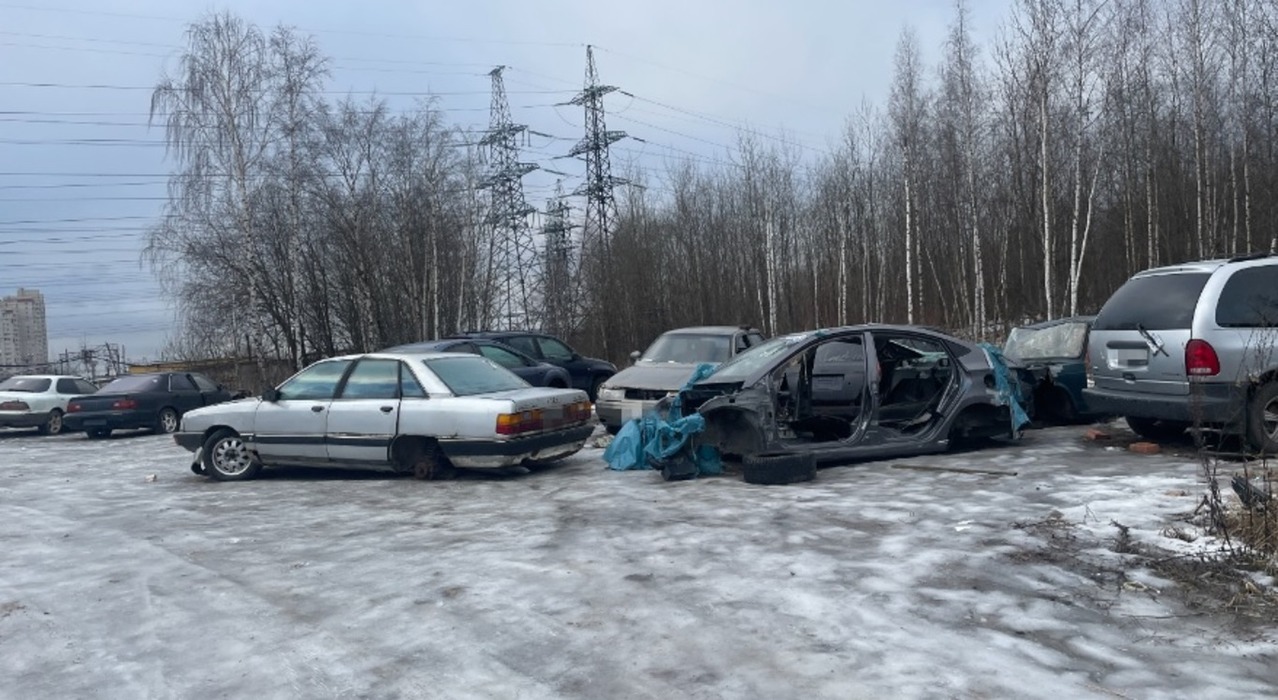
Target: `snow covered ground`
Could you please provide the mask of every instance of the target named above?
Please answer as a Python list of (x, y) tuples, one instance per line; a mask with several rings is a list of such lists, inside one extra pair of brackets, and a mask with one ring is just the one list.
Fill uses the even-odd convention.
[(749, 698), (1114, 698), (1272, 696), (1278, 676), (1278, 632), (1186, 607), (1175, 586), (1113, 547), (1120, 522), (1136, 543), (1191, 547), (1160, 532), (1194, 507), (1201, 491), (1195, 464), (1177, 457), (1133, 455), (1082, 441), (1079, 427), (1032, 432), (1016, 447), (824, 469), (814, 483), (777, 487), (751, 486), (732, 476), (666, 484), (655, 472), (610, 472), (594, 448), (553, 469), (528, 475), (425, 482), (356, 472), (276, 471), (255, 482), (220, 484), (189, 473), (189, 455), (163, 436), (122, 436), (106, 441), (0, 435), (0, 697)]

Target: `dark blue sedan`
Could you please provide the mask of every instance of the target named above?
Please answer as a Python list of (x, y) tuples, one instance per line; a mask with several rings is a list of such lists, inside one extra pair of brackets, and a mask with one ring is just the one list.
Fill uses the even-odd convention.
[(402, 345), (387, 349), (386, 352), (456, 352), (478, 354), (491, 360), (512, 372), (534, 386), (560, 388), (569, 388), (571, 384), (570, 376), (566, 370), (558, 366), (536, 360), (510, 346), (492, 340), (467, 338), (429, 341)]
[(1085, 381), (1085, 356), (1088, 338), (1094, 316), (1076, 316), (1046, 321), (1013, 329), (1004, 346), (1003, 353), (1022, 367), (1022, 373), (1032, 376), (1035, 419), (1042, 422), (1073, 423), (1082, 420), (1091, 420), (1101, 417), (1089, 408), (1083, 396)]

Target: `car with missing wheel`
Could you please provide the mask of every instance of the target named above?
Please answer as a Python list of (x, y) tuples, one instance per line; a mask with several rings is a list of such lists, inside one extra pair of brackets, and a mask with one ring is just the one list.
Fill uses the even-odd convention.
[(113, 379), (94, 394), (75, 397), (68, 402), (63, 421), (64, 429), (86, 432), (90, 439), (108, 438), (114, 430), (148, 429), (160, 434), (170, 434), (176, 431), (184, 414), (191, 410), (228, 401), (232, 398), (232, 393), (205, 375), (193, 372), (161, 372), (124, 375)]
[(535, 387), (492, 360), (475, 354), (434, 352), (404, 353), (381, 352), (335, 357), (315, 362), (261, 396), (188, 412), (174, 437), (177, 444), (195, 453), (191, 470), (219, 481), (245, 480), (257, 477), (265, 466), (364, 468), (410, 474), (423, 479), (446, 478), (456, 469), (501, 470), (517, 467), (535, 468), (577, 453), (594, 430), (591, 405), (585, 392), (578, 389)]
[(1111, 295), (1095, 318), (1089, 340), (1086, 399), (1091, 408), (1123, 417), (1135, 433), (1152, 440), (1177, 437), (1195, 424), (1210, 431), (1241, 436), (1252, 451), (1278, 455), (1278, 256), (1267, 253), (1157, 267), (1137, 273)]
[(99, 387), (80, 377), (59, 375), (19, 375), (0, 381), (0, 428), (36, 428), (41, 434), (54, 435), (64, 432), (65, 426), (63, 419), (66, 413), (68, 404), (72, 398), (97, 392)]
[(1020, 366), (1022, 376), (1032, 384), (1033, 415), (1038, 421), (1068, 424), (1103, 417), (1091, 410), (1083, 394), (1086, 382), (1086, 356), (1088, 337), (1094, 316), (1075, 316), (1050, 320), (1017, 327), (1010, 332), (1002, 349), (1003, 355)]

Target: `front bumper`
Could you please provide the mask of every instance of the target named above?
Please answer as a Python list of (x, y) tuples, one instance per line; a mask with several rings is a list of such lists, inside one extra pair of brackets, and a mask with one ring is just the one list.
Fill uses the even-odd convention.
[(176, 444), (191, 452), (194, 452), (201, 447), (204, 441), (204, 434), (195, 432), (175, 432), (173, 437)]
[(1246, 387), (1224, 383), (1196, 383), (1190, 385), (1190, 394), (1176, 395), (1121, 391), (1093, 387), (1084, 389), (1082, 393), (1089, 411), (1093, 413), (1180, 422), (1232, 429), (1239, 429), (1244, 425), (1248, 392)]
[(39, 427), (48, 422), (49, 416), (49, 412), (16, 411), (2, 411), (0, 414), (0, 427), (21, 428), (26, 428)]
[(594, 426), (589, 424), (528, 437), (502, 440), (440, 439), (439, 445), (445, 456), (457, 467), (475, 469), (495, 469), (522, 465), (526, 462), (540, 462), (567, 456), (575, 453), (581, 449), (594, 430)]
[(649, 412), (657, 410), (660, 401), (654, 400), (608, 399), (599, 399), (595, 404), (595, 410), (601, 422), (611, 428), (618, 428), (629, 420), (639, 418)]
[(130, 411), (111, 411), (109, 412), (70, 413), (63, 416), (64, 430), (79, 431), (103, 429), (121, 429), (152, 428), (154, 423), (154, 414)]

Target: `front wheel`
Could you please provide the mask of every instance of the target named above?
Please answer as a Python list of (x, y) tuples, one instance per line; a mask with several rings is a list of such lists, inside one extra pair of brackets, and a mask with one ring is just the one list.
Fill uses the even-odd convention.
[(592, 382), (588, 392), (589, 400), (593, 403), (597, 402), (599, 392), (607, 378), (605, 377), (596, 377)]
[(157, 415), (154, 427), (155, 433), (166, 434), (170, 434), (176, 432), (179, 426), (179, 418), (177, 412), (172, 408), (165, 406)]
[(223, 481), (239, 481), (253, 479), (259, 474), (261, 467), (245, 444), (241, 436), (229, 429), (222, 429), (213, 433), (204, 443), (202, 459), (206, 474), (216, 480)]
[(1278, 382), (1271, 381), (1257, 388), (1249, 401), (1246, 428), (1246, 436), (1248, 444), (1252, 449), (1263, 454), (1278, 454)]
[(38, 428), (39, 433), (45, 435), (57, 435), (61, 433), (63, 425), (62, 419), (63, 413), (57, 409), (53, 409), (50, 413), (48, 418), (45, 423)]

